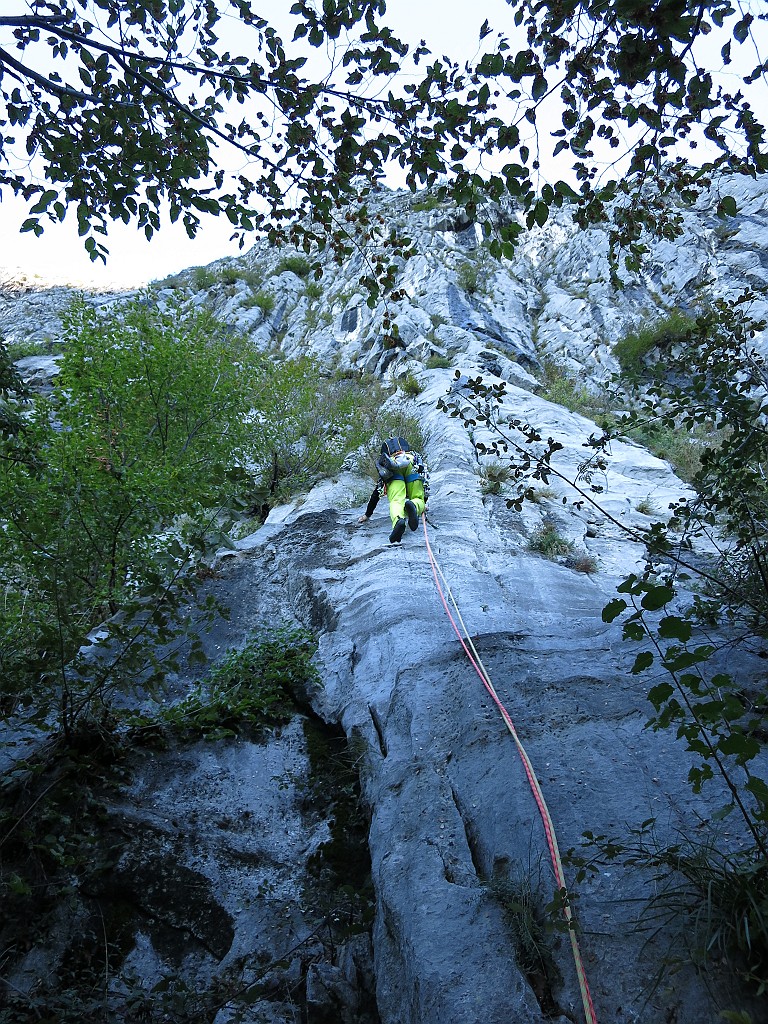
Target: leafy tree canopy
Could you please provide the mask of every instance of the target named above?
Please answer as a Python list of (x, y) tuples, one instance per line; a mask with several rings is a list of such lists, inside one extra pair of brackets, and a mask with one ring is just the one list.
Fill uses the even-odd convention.
[[(4, 108), (0, 138), (0, 192), (10, 189), (31, 204), (23, 229), (41, 233), (46, 219), (61, 220), (72, 206), (91, 258), (105, 258), (104, 234), (110, 220), (134, 221), (151, 238), (165, 209), (194, 236), (203, 214), (227, 216), (242, 241), (254, 229), (282, 230), (309, 251), (331, 239), (340, 256), (348, 250), (337, 220), (339, 203), (399, 164), (411, 188), (443, 183), (452, 198), (472, 211), (483, 198), (511, 197), (527, 214), (528, 225), (545, 223), (551, 206), (576, 200), (582, 224), (603, 216), (606, 201), (616, 198), (615, 237), (635, 246), (643, 222), (673, 232), (662, 198), (672, 190), (690, 200), (707, 171), (717, 168), (754, 175), (765, 170), (764, 127), (745, 90), (764, 81), (766, 69), (756, 32), (766, 15), (726, 0), (511, 0), (507, 25), (481, 24), (476, 57), (464, 65), (430, 53), (429, 40), (410, 46), (387, 27), (386, 0), (295, 0), (279, 30), (244, 0), (36, 0), (0, 17), (0, 86)], [(570, 160), (569, 182), (540, 183), (540, 160), (553, 152)], [(493, 239), (494, 254), (508, 254), (519, 225), (510, 224)], [(704, 166), (692, 170), (684, 156), (706, 139), (710, 155)], [(542, 110), (557, 98), (559, 124), (543, 128)], [(604, 174), (604, 153), (626, 158), (617, 174)], [(739, 67), (727, 90), (714, 73)], [(719, 213), (735, 213), (733, 199), (725, 196)], [(628, 201), (638, 188), (645, 188), (643, 204)], [(299, 219), (311, 209), (314, 227)]]

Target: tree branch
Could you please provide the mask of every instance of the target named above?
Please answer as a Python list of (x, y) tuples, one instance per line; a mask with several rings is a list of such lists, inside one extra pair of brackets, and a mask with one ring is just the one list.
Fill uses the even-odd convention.
[(42, 88), (58, 94), (68, 96), (79, 99), (85, 102), (95, 102), (93, 95), (84, 94), (67, 86), (58, 83), (40, 74), (14, 58), (5, 50), (0, 47), (0, 65), (4, 64), (18, 73), (21, 77), (30, 79)]

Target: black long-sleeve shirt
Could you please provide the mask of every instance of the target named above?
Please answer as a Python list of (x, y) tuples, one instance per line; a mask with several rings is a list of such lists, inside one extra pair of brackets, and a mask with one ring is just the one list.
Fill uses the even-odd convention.
[(368, 501), (365, 513), (366, 517), (370, 518), (377, 505), (382, 492), (383, 483), (378, 483), (375, 487)]
[(380, 497), (384, 492), (386, 473), (391, 479), (392, 473), (388, 472), (386, 464), (382, 460), (380, 455), (376, 462), (376, 468), (378, 472), (378, 480), (370, 497), (367, 505), (365, 514), (367, 518), (370, 518), (378, 503)]

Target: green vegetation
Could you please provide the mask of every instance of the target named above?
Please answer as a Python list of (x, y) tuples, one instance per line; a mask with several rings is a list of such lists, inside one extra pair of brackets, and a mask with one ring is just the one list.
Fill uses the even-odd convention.
[(284, 724), (294, 714), (300, 696), (305, 703), (308, 689), (317, 684), (317, 673), (312, 661), (316, 648), (314, 637), (303, 629), (283, 626), (265, 635), (252, 636), (241, 649), (230, 653), (213, 670), (206, 681), (182, 701), (164, 711), (162, 717), (175, 731), (187, 736), (201, 735), (209, 739), (219, 739), (241, 733), (257, 731), (265, 726)]
[(265, 291), (260, 291), (255, 294), (250, 295), (244, 299), (242, 305), (247, 308), (256, 307), (262, 310), (266, 318), (274, 311), (276, 300), (273, 294)]
[(217, 276), (219, 281), (225, 285), (235, 285), (239, 282), (244, 282), (247, 286), (253, 290), (257, 290), (261, 286), (262, 280), (262, 276), (258, 271), (246, 268), (236, 264), (228, 264), (218, 270)]
[(465, 262), (458, 267), (456, 274), (457, 282), (460, 288), (471, 295), (475, 294), (479, 288), (479, 273), (477, 265)]
[[(389, 165), (403, 167), (407, 185), (425, 206), (442, 198), (477, 218), (490, 202), (513, 201), (523, 216), (489, 224), (489, 250), (494, 257), (511, 257), (521, 228), (545, 225), (551, 211), (571, 202), (582, 227), (606, 216), (614, 265), (624, 245), (629, 268), (635, 270), (645, 251), (644, 228), (670, 238), (682, 229), (677, 207), (692, 204), (719, 167), (753, 177), (765, 171), (762, 151), (753, 142), (765, 133), (759, 103), (739, 108), (712, 72), (722, 69), (717, 47), (710, 66), (696, 44), (717, 28), (742, 60), (745, 84), (760, 80), (760, 57), (748, 53), (756, 16), (719, 0), (705, 0), (695, 17), (683, 17), (673, 4), (657, 9), (608, 3), (531, 9), (523, 0), (513, 0), (509, 16), (524, 29), (519, 51), (506, 37), (506, 27), (486, 23), (476, 56), (459, 72), (458, 54), (448, 54), (452, 70), (423, 58), (435, 45), (412, 46), (394, 36), (385, 9), (327, 4), (322, 14), (304, 2), (293, 6), (284, 26), (254, 15), (247, 3), (234, 7), (230, 32), (221, 32), (224, 13), (216, 4), (186, 0), (129, 7), (131, 33), (114, 49), (113, 27), (126, 11), (120, 0), (102, 0), (85, 10), (74, 0), (61, 0), (52, 8), (36, 8), (0, 25), (0, 42), (19, 88), (9, 92), (6, 122), (0, 137), (0, 176), (29, 206), (22, 230), (38, 235), (73, 209), (85, 248), (94, 260), (106, 258), (106, 227), (111, 219), (133, 224), (150, 239), (166, 214), (194, 237), (203, 216), (225, 218), (240, 241), (265, 228), (272, 245), (283, 243), (308, 254), (326, 248), (342, 261), (359, 245), (339, 207), (347, 196), (361, 199), (357, 226), (367, 234), (376, 229), (365, 201)], [(541, 103), (553, 103), (560, 120), (555, 151), (575, 153), (578, 190), (563, 182), (539, 185), (539, 138), (520, 127), (535, 123)], [(409, 243), (395, 230), (365, 283), (374, 302), (392, 284), (391, 261), (408, 251)], [(617, 179), (605, 170), (608, 156), (640, 119), (653, 126), (653, 135), (639, 134)], [(687, 161), (687, 139), (704, 131), (713, 145), (694, 174)], [(515, 123), (506, 124), (495, 98), (520, 93)], [(516, 162), (495, 173), (478, 173), (484, 161), (514, 150)], [(345, 89), (335, 89), (333, 74), (340, 37), (345, 38)], [(715, 211), (725, 224), (737, 213), (736, 200), (724, 190)], [(269, 74), (248, 73), (249, 63), (260, 46)], [(14, 157), (25, 149), (43, 154), (42, 168)], [(130, 159), (104, 161), (104, 152), (130, 153)], [(228, 100), (237, 101), (243, 116), (229, 117)], [(319, 59), (306, 64), (305, 46), (310, 45)], [(637, 98), (651, 89), (645, 107)]]
[(528, 546), (531, 551), (541, 554), (550, 559), (555, 559), (561, 556), (571, 555), (573, 551), (573, 543), (562, 537), (555, 522), (546, 516), (542, 523), (531, 536)]
[(310, 301), (314, 301), (322, 296), (324, 291), (323, 284), (319, 281), (311, 281), (306, 284), (304, 294)]
[(498, 876), (488, 883), (488, 890), (501, 907), (514, 944), (515, 961), (533, 987), (543, 1011), (549, 1013), (557, 1010), (557, 1005), (553, 998), (551, 988), (559, 976), (552, 952), (552, 936), (558, 927), (555, 923), (552, 908), (534, 885), (530, 874), (521, 874), (513, 879)]
[(422, 421), (419, 417), (396, 410), (386, 410), (377, 417), (375, 428), (376, 432), (375, 455), (379, 455), (380, 441), (388, 437), (397, 436), (405, 437), (413, 450), (424, 453), (427, 447), (429, 438), (425, 433)]
[(593, 556), (585, 552), (579, 553), (573, 552), (565, 558), (565, 565), (574, 571), (583, 573), (590, 576), (599, 570), (599, 564), (597, 559)]
[(428, 357), (425, 365), (427, 369), (443, 369), (450, 368), (453, 364), (453, 360), (448, 356), (442, 356), (437, 354), (433, 354)]
[(494, 494), (501, 494), (504, 487), (512, 478), (512, 472), (509, 464), (498, 460), (494, 460), (489, 462), (483, 462), (480, 466), (479, 472), (481, 483), (481, 492), (483, 495)]
[(192, 272), (192, 284), (195, 291), (204, 291), (212, 288), (219, 282), (219, 278), (216, 272), (206, 267), (196, 267)]
[(410, 397), (416, 397), (423, 392), (423, 385), (412, 371), (408, 371), (398, 379), (397, 384), (404, 394)]
[(413, 201), (411, 207), (414, 212), (428, 212), (434, 210), (442, 205), (442, 201), (438, 195), (429, 195), (422, 199)]
[[(606, 217), (610, 261), (636, 271), (645, 253), (647, 230), (672, 238), (682, 230), (682, 214), (721, 169), (724, 173), (716, 214), (727, 228), (739, 208), (728, 187), (728, 173), (755, 178), (766, 172), (761, 105), (735, 99), (712, 73), (726, 60), (749, 59), (760, 18), (742, 6), (708, 0), (681, 14), (680, 4), (511, 4), (510, 18), (524, 30), (518, 53), (504, 26), (483, 25), (478, 53), (467, 66), (423, 59), (432, 44), (410, 47), (391, 33), (384, 5), (295, 3), (284, 37), (245, 3), (236, 4), (237, 32), (222, 34), (223, 5), (186, 0), (32, 4), (0, 25), (4, 68), (13, 79), (0, 132), (0, 175), (5, 187), (29, 204), (22, 230), (40, 236), (47, 225), (73, 215), (90, 258), (104, 259), (109, 221), (132, 223), (150, 239), (166, 213), (193, 237), (203, 216), (224, 216), (242, 242), (266, 227), (271, 241), (346, 259), (373, 238), (384, 243), (362, 281), (372, 306), (395, 285), (394, 268), (411, 246), (398, 230), (383, 239), (366, 203), (386, 166), (402, 166), (408, 188), (428, 189), (442, 181), (446, 199), (481, 217), (485, 202), (514, 203), (521, 216), (488, 227), (492, 256), (511, 258), (521, 229), (545, 225), (551, 211), (572, 202), (575, 222), (584, 228)], [(151, 628), (157, 641), (170, 639), (175, 589), (206, 542), (205, 504), (238, 490), (248, 447), (217, 416), (218, 403), (250, 394), (235, 378), (250, 356), (243, 351), (214, 379), (201, 370), (193, 393), (174, 391), (175, 377), (146, 372), (139, 333), (132, 375), (106, 364), (100, 377), (83, 361), (83, 383), (70, 373), (71, 412), (63, 390), (22, 427), (20, 389), (2, 384), (16, 406), (2, 410), (0, 506), (9, 534), (0, 583), (12, 614), (1, 641), (4, 677), (15, 681), (25, 672), (43, 721), (58, 687), (60, 720), (71, 728), (108, 683), (85, 687), (78, 673), (95, 678), (85, 656), (70, 670), (74, 650), (110, 647), (86, 642), (92, 626), (119, 603), (112, 641), (121, 651), (136, 651)], [(657, 727), (670, 726), (701, 762), (691, 780), (699, 786), (718, 773), (733, 798), (729, 807), (752, 837), (755, 866), (765, 864), (768, 788), (755, 769), (764, 704), (727, 675), (711, 671), (700, 633), (707, 616), (729, 618), (760, 644), (768, 633), (768, 505), (763, 475), (768, 456), (762, 406), (766, 371), (749, 350), (746, 306), (738, 323), (721, 304), (677, 335), (696, 355), (674, 365), (674, 344), (665, 343), (663, 389), (649, 396), (669, 429), (715, 424), (722, 432), (692, 476), (700, 499), (675, 511), (683, 537), (716, 531), (726, 571), (693, 569), (705, 593), (689, 612), (652, 618), (674, 598), (686, 555), (661, 523), (644, 534), (650, 564), (640, 579), (627, 579), (619, 611), (629, 640), (649, 644), (637, 670), (664, 668), (670, 689), (651, 687)], [(553, 98), (561, 103), (554, 152), (573, 154), (579, 191), (564, 182), (540, 186), (538, 134), (521, 132)], [(546, 484), (555, 448), (531, 431), (526, 456), (515, 468)], [(611, 177), (605, 156), (621, 145), (628, 131), (638, 137), (619, 178)], [(686, 158), (689, 140), (705, 132), (714, 153), (693, 172)], [(265, 419), (263, 459), (274, 458), (274, 485), (280, 480), (278, 450), (268, 433), (289, 437)], [(624, 361), (631, 369), (660, 341), (641, 339), (625, 345)], [(181, 514), (199, 522), (194, 536), (166, 542)], [(520, 96), (515, 123), (501, 118), (494, 96)], [(343, 42), (346, 88), (338, 91), (328, 70)], [(710, 67), (698, 44), (717, 29), (725, 35)], [(746, 88), (764, 73), (759, 47), (741, 76)], [(499, 153), (515, 153), (503, 173), (475, 173)], [(601, 461), (615, 432), (587, 440)], [(358, 198), (353, 231), (339, 200)], [(594, 484), (579, 477), (579, 500), (594, 501)], [(94, 1018), (100, 1007), (93, 998), (74, 1019)], [(184, 491), (184, 468), (172, 473), (176, 455), (196, 483)], [(154, 674), (138, 651), (132, 670)], [(303, 433), (286, 450), (301, 460)], [(136, 415), (119, 397), (123, 386), (137, 405)], [(243, 106), (243, 116), (229, 118), (230, 99)], [(303, 63), (307, 43), (321, 62)], [(114, 26), (130, 26), (115, 48)], [(213, 342), (198, 354), (206, 371)], [(197, 356), (178, 373), (197, 372)], [(765, 875), (751, 871), (752, 893)], [(209, 287), (202, 268), (194, 287)], [(212, 397), (215, 413), (198, 415)], [(129, 668), (126, 654), (111, 674)], [(17, 159), (27, 150), (41, 161)]]
[(686, 430), (677, 427), (667, 419), (654, 414), (646, 419), (636, 418), (633, 426), (626, 430), (626, 435), (646, 448), (656, 456), (670, 462), (679, 477), (689, 483), (693, 483), (702, 469), (702, 459), (708, 450), (718, 443), (718, 432), (709, 427), (704, 423), (691, 424)]
[(282, 258), (278, 264), (276, 271), (277, 274), (288, 271), (301, 278), (307, 278), (312, 268), (311, 262), (307, 259), (299, 255), (291, 255)]
[(655, 929), (685, 921), (689, 926), (679, 931), (681, 945), (669, 964), (673, 968), (689, 963), (702, 967), (713, 959), (728, 961), (741, 978), (761, 997), (768, 991), (768, 864), (756, 849), (724, 851), (720, 835), (686, 836), (678, 843), (663, 845), (656, 833), (656, 820), (651, 818), (619, 840), (588, 834), (582, 848), (586, 854), (569, 853), (568, 861), (578, 869), (579, 881), (611, 864), (652, 871), (654, 892), (642, 914), (641, 926)]
[(606, 413), (608, 403), (606, 398), (593, 393), (569, 371), (565, 365), (553, 359), (544, 359), (542, 365), (544, 381), (541, 396), (549, 401), (563, 406), (573, 412), (592, 417)]
[[(209, 313), (172, 307), (163, 313), (142, 298), (111, 313), (100, 313), (78, 300), (64, 319), (65, 350), (52, 399), (36, 398), (22, 429), (4, 441), (5, 458), (0, 461), (0, 500), (6, 541), (0, 571), (9, 611), (0, 624), (0, 661), (7, 681), (5, 697), (30, 706), (41, 724), (56, 707), (59, 727), (71, 734), (78, 719), (137, 667), (144, 642), (163, 640), (177, 611), (170, 590), (180, 595), (193, 584), (189, 572), (209, 536), (217, 535), (214, 510), (229, 499), (253, 445), (245, 419), (250, 407), (250, 350), (228, 336)], [(91, 628), (120, 610), (124, 614), (110, 626), (107, 647), (127, 645), (112, 671), (106, 658), (98, 686), (93, 679)], [(147, 685), (161, 669), (146, 659)], [(188, 517), (185, 527), (171, 529), (183, 512)], [(163, 541), (152, 539), (169, 530)], [(146, 618), (155, 601), (155, 615)]]
[(317, 359), (307, 356), (293, 360), (266, 360), (252, 378), (263, 420), (260, 429), (257, 482), (249, 497), (251, 507), (262, 516), (272, 506), (309, 487), (320, 478), (337, 474), (346, 456), (366, 443), (376, 428), (381, 406), (389, 394), (376, 379), (367, 376), (353, 377), (324, 371)]
[(152, 281), (149, 287), (153, 290), (163, 289), (180, 290), (190, 287), (189, 281), (185, 273), (170, 275), (163, 279), (158, 281)]
[(551, 487), (531, 487), (526, 492), (526, 499), (536, 504), (541, 504), (546, 501), (553, 501), (558, 500), (558, 495)]
[(651, 517), (658, 514), (659, 510), (656, 504), (650, 496), (650, 494), (639, 501), (636, 506), (636, 511), (641, 514)]
[(50, 339), (44, 342), (27, 340), (14, 342), (7, 344), (0, 337), (0, 348), (4, 347), (9, 359), (13, 362), (32, 356), (43, 356), (61, 353), (63, 347), (61, 339)]
[[(222, 286), (226, 289), (233, 289), (236, 284), (242, 281), (251, 289), (258, 289), (262, 280), (259, 272), (234, 264), (229, 264), (213, 269), (206, 267), (196, 267), (192, 272), (192, 288), (196, 291), (203, 291)], [(164, 282), (160, 282), (161, 286), (177, 286), (175, 282), (180, 282), (181, 278), (174, 278)]]
[[(186, 312), (180, 305), (161, 312), (147, 296), (109, 313), (75, 302), (64, 322), (65, 352), (52, 398), (26, 399), (6, 353), (0, 366), (0, 442), (7, 457), (0, 461), (0, 497), (6, 542), (0, 564), (4, 614), (0, 624), (0, 663), (5, 679), (3, 710), (22, 711), (40, 724), (51, 722), (71, 736), (79, 721), (139, 681), (149, 691), (172, 667), (186, 630), (194, 652), (199, 649), (199, 632), (216, 609), (204, 603), (191, 617), (188, 608), (200, 580), (194, 570), (211, 546), (220, 546), (228, 520), (251, 509), (260, 513), (339, 469), (345, 457), (370, 439), (388, 393), (373, 380), (328, 374), (311, 358), (279, 361), (257, 352), (204, 311)], [(97, 640), (89, 636), (94, 627), (104, 622)]]
[(696, 318), (677, 309), (665, 317), (650, 322), (636, 331), (630, 332), (614, 345), (613, 353), (625, 374), (636, 375), (643, 371), (645, 364), (645, 358), (650, 352), (661, 353), (676, 345), (686, 345), (694, 335), (696, 327)]

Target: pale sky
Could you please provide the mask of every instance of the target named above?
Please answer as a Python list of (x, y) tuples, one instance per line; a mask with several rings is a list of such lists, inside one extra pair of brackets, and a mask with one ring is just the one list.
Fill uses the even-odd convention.
[[(196, 239), (190, 240), (180, 223), (175, 225), (166, 224), (149, 242), (135, 226), (114, 223), (105, 242), (110, 250), (107, 266), (90, 261), (77, 234), (74, 210), (61, 225), (47, 225), (40, 239), (31, 234), (20, 235), (18, 230), (26, 215), (26, 205), (7, 193), (0, 202), (0, 277), (3, 270), (18, 270), (55, 282), (78, 284), (92, 283), (136, 286), (160, 279), (192, 266), (203, 265), (226, 256), (237, 256), (240, 252), (236, 242), (229, 241), (232, 230), (226, 218), (204, 217)], [(480, 24), (487, 18), (492, 28), (511, 35), (514, 30), (506, 0), (484, 0), (478, 5), (449, 0), (389, 0), (385, 22), (402, 38), (415, 42), (425, 38), (434, 55), (445, 53), (461, 62), (473, 56), (478, 46)], [(280, 29), (280, 12), (290, 8), (292, 0), (273, 0), (268, 8), (270, 20)]]
[[(47, 224), (43, 235), (38, 238), (29, 233), (19, 234), (19, 228), (27, 215), (27, 206), (8, 192), (0, 202), (0, 270), (18, 270), (56, 282), (137, 285), (160, 279), (192, 266), (204, 265), (220, 258), (242, 254), (236, 242), (229, 241), (233, 229), (225, 217), (203, 217), (197, 238), (190, 240), (181, 224), (166, 224), (149, 242), (137, 228), (117, 222), (111, 227), (105, 243), (111, 252), (105, 268), (101, 261), (92, 264), (78, 236), (76, 219), (72, 210), (62, 225)], [(435, 55), (447, 53), (456, 59), (469, 59), (477, 49), (481, 24), (486, 17), (495, 29), (509, 30), (510, 14), (505, 0), (482, 0), (482, 15), (473, 13), (472, 6), (455, 0), (389, 0), (385, 23), (404, 39), (417, 41), (424, 37)], [(280, 28), (280, 10), (289, 10), (293, 0), (273, 0), (267, 7), (267, 17)]]

